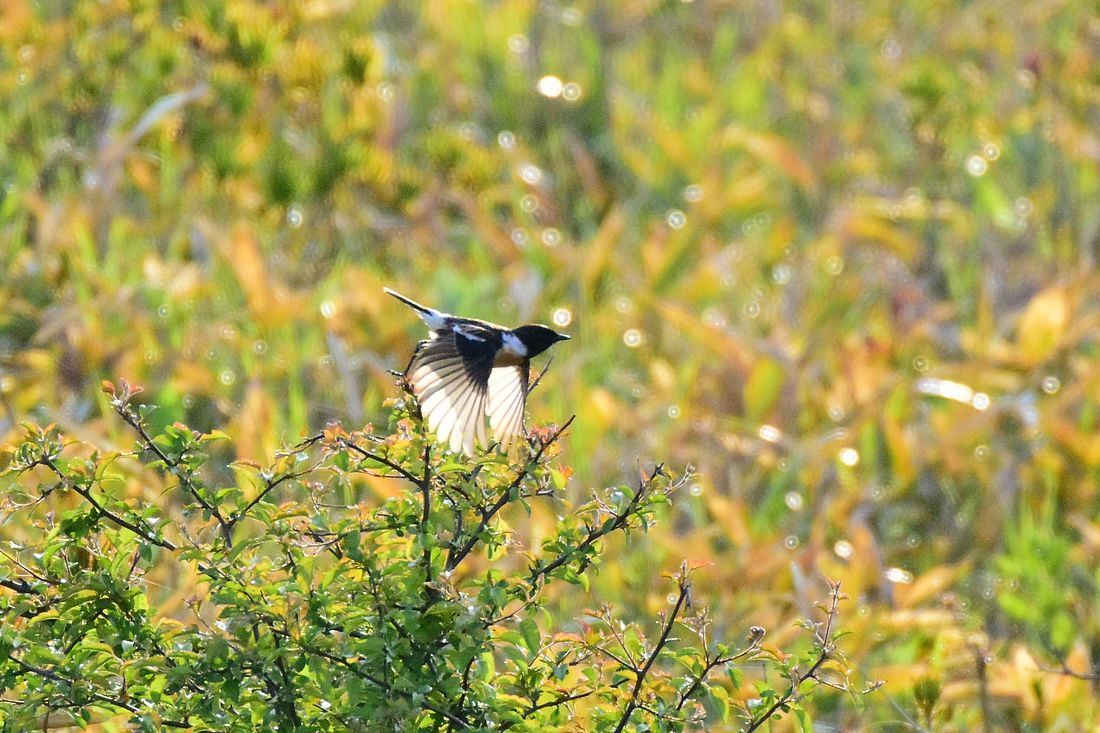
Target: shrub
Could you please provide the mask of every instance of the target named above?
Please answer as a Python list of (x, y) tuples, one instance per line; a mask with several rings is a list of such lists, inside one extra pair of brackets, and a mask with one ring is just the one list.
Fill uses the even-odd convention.
[[(347, 431), (336, 425), (278, 453), (268, 467), (212, 460), (225, 453), (223, 433), (202, 434), (177, 423), (152, 435), (136, 387), (105, 385), (115, 411), (137, 434), (138, 450), (106, 452), (64, 438), (56, 427), (26, 427), (26, 438), (8, 454), (0, 490), (4, 546), (0, 551), (0, 687), (5, 731), (126, 720), (143, 730), (549, 730), (670, 731), (723, 722), (751, 729), (791, 709), (808, 727), (799, 699), (822, 683), (844, 688), (845, 665), (835, 650), (833, 625), (840, 596), (836, 586), (813, 633), (811, 656), (804, 662), (763, 645), (764, 630), (753, 627), (742, 644), (721, 642), (705, 610), (692, 605), (690, 570), (684, 565), (671, 578), (671, 604), (649, 631), (621, 620), (609, 604), (571, 619), (555, 618), (547, 599), (552, 587), (584, 586), (601, 561), (605, 537), (647, 529), (687, 478), (658, 466), (634, 483), (605, 490), (567, 511), (561, 508), (568, 469), (557, 467), (558, 439), (569, 426), (536, 429), (511, 457), (491, 450), (470, 461), (445, 452), (426, 437), (413, 403), (396, 401), (388, 430)], [(555, 504), (562, 516), (538, 546), (525, 547), (506, 521), (538, 502)], [(782, 685), (744, 684), (746, 663), (780, 669)], [(178, 588), (191, 590), (185, 601), (173, 603)]]

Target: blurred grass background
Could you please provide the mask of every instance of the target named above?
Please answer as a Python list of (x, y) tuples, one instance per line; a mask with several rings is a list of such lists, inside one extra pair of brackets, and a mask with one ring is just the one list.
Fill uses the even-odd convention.
[(814, 716), (820, 730), (1093, 730), (1098, 723), (1094, 668), (1100, 653), (1100, 338), (1100, 26), (1092, 3), (928, 2), (561, 2), (440, 0), (422, 5), (351, 0), (8, 2), (0, 15), (0, 444), (15, 442), (21, 421), (56, 422), (73, 436), (124, 449), (131, 445), (97, 390), (101, 378), (144, 384), (158, 420), (229, 432), (238, 458), (265, 461), (278, 446), (337, 418), (352, 426), (378, 419), (423, 325), (381, 290), (385, 284), (442, 309), (504, 322), (544, 321), (572, 334), (529, 406), (533, 423), (577, 417), (566, 450), (575, 496), (656, 460), (699, 469), (699, 481), (649, 540), (619, 547), (586, 598), (562, 599), (563, 608), (609, 600), (647, 618), (668, 605), (661, 573), (685, 558), (699, 564), (695, 602), (712, 604), (727, 638), (757, 622), (784, 649), (831, 577), (853, 598), (842, 609), (843, 649), (882, 690), (857, 701), (819, 693)]

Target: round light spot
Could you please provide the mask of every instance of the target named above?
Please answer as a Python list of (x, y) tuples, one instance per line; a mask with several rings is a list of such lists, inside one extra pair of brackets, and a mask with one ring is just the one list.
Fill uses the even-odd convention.
[(303, 222), (303, 216), (301, 210), (296, 207), (292, 207), (287, 211), (286, 220), (290, 227), (295, 228), (300, 227)]
[(799, 546), (800, 542), (798, 537), (794, 535), (788, 535), (785, 539), (784, 544), (787, 549), (795, 549)]
[(511, 238), (515, 245), (522, 247), (525, 246), (529, 243), (529, 237), (527, 231), (522, 228), (514, 228), (511, 233)]
[(679, 230), (683, 228), (686, 223), (686, 216), (682, 211), (676, 210), (670, 210), (666, 215), (666, 221), (671, 228)]
[(973, 395), (971, 401), (971, 405), (976, 409), (980, 411), (987, 410), (991, 403), (991, 399), (986, 393), (978, 392)]
[(1000, 157), (1001, 151), (998, 145), (991, 143), (987, 143), (982, 150), (982, 154), (988, 161), (995, 161)]
[(966, 162), (966, 169), (969, 174), (976, 177), (980, 177), (986, 173), (988, 169), (988, 161), (980, 155), (971, 155)]
[(511, 131), (505, 130), (498, 133), (497, 138), (498, 145), (503, 149), (510, 150), (515, 147), (516, 141), (514, 134)]
[(565, 100), (572, 102), (578, 101), (582, 97), (583, 93), (582, 87), (578, 83), (570, 82), (565, 84), (562, 91), (562, 95)]
[(528, 164), (521, 168), (520, 174), (523, 181), (531, 185), (538, 184), (542, 177), (542, 171), (535, 165)]
[(838, 457), (841, 463), (852, 468), (860, 462), (860, 455), (856, 449), (849, 447), (845, 447), (839, 452)]
[(784, 500), (785, 504), (791, 511), (801, 511), (804, 507), (804, 498), (800, 493), (793, 491), (786, 493)]
[(758, 432), (758, 436), (764, 441), (772, 443), (778, 442), (781, 438), (781, 431), (777, 428), (771, 425), (766, 424), (759, 427)]
[(1047, 394), (1053, 394), (1059, 391), (1061, 385), (1060, 381), (1056, 376), (1048, 375), (1041, 380), (1041, 389)]
[(320, 306), (320, 311), (323, 317), (330, 320), (336, 314), (336, 304), (330, 300), (324, 300)]
[(547, 75), (540, 78), (536, 85), (537, 91), (544, 96), (550, 98), (556, 98), (561, 96), (563, 91), (564, 85), (562, 81), (558, 76), (552, 75)]
[(885, 575), (886, 579), (891, 582), (897, 584), (907, 584), (912, 583), (914, 578), (912, 573), (901, 568), (895, 567), (886, 568)]
[(701, 484), (696, 483), (691, 485), (690, 490), (690, 494), (693, 496), (700, 496), (703, 492), (703, 488)]
[(787, 284), (791, 278), (791, 267), (785, 264), (778, 264), (772, 268), (772, 272), (771, 274), (773, 282), (780, 285)]
[(643, 338), (641, 331), (635, 328), (632, 328), (625, 331), (623, 335), (623, 341), (625, 345), (631, 348), (636, 348), (642, 344)]
[(884, 41), (881, 47), (881, 52), (884, 58), (891, 60), (895, 60), (900, 57), (902, 48), (899, 42), (891, 38)]
[(843, 258), (837, 255), (827, 258), (825, 265), (826, 272), (831, 275), (838, 275), (843, 272), (845, 264)]
[(222, 384), (227, 386), (233, 384), (236, 380), (236, 374), (231, 370), (223, 370), (219, 376), (219, 380)]
[(743, 309), (742, 309), (745, 316), (751, 319), (759, 316), (761, 309), (760, 304), (754, 300), (750, 300), (744, 304)]
[(557, 326), (562, 327), (569, 326), (573, 319), (573, 316), (571, 310), (564, 307), (556, 309), (553, 313), (552, 318), (553, 323)]
[(521, 207), (524, 212), (531, 213), (535, 212), (539, 207), (538, 199), (532, 195), (524, 195), (520, 202)]
[(530, 45), (529, 39), (524, 34), (514, 34), (509, 37), (507, 42), (509, 50), (513, 53), (517, 54), (521, 54), (527, 51)]
[(561, 241), (561, 234), (556, 228), (548, 228), (543, 230), (541, 238), (544, 244), (549, 247), (556, 247)]
[(681, 416), (681, 408), (677, 405), (670, 405), (667, 409), (667, 414), (669, 418), (676, 419)]
[(854, 556), (855, 549), (851, 542), (844, 540), (838, 540), (834, 545), (833, 549), (835, 554), (842, 559), (849, 559)]
[(686, 201), (693, 203), (700, 201), (703, 196), (703, 191), (701, 186), (697, 184), (693, 184), (685, 187), (683, 194)]

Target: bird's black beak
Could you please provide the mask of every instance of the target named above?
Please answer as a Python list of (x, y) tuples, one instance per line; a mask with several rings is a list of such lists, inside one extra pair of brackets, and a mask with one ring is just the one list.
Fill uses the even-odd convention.
[(558, 333), (557, 338), (559, 341), (570, 340), (571, 337), (569, 335)]

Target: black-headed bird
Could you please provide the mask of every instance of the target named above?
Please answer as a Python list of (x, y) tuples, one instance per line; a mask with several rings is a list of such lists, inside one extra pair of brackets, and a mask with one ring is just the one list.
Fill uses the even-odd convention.
[(413, 308), (431, 330), (429, 338), (420, 342), (403, 376), (417, 398), (430, 431), (455, 452), (461, 451), (470, 457), (474, 454), (475, 442), (487, 447), (486, 415), (494, 438), (505, 450), (513, 437), (523, 432), (523, 422), (530, 375), (530, 360), (558, 342), (570, 338), (543, 325), (531, 324), (511, 329), (480, 320), (454, 316), (422, 305), (386, 287), (385, 292)]

